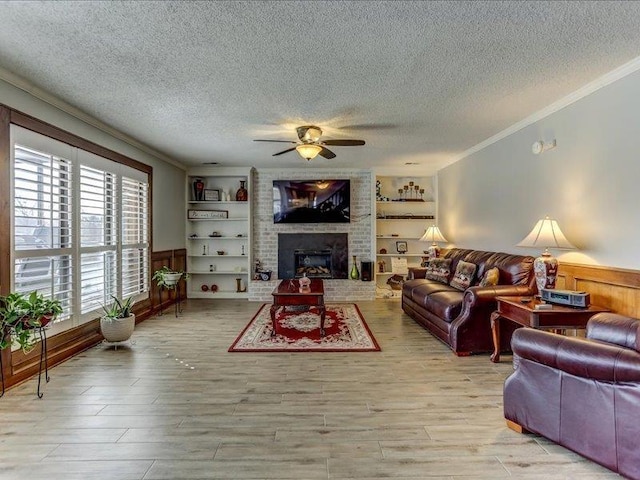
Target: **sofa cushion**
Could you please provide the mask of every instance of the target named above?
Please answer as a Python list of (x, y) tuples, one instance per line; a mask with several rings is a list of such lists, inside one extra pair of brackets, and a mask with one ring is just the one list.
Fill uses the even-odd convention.
[(443, 283), (447, 284), (449, 280), (450, 273), (451, 259), (440, 258), (436, 258), (429, 261), (426, 268), (427, 268), (425, 278), (437, 281)]
[(454, 319), (458, 317), (461, 311), (464, 292), (454, 289), (450, 287), (450, 289), (432, 293), (425, 298), (424, 303), (426, 309), (448, 323), (451, 323)]
[(480, 287), (485, 287), (498, 285), (499, 281), (499, 270), (496, 266), (486, 271), (479, 284)]
[(450, 291), (454, 289), (447, 284), (432, 280), (426, 279), (407, 280), (403, 286), (403, 294), (421, 306), (426, 308), (426, 298), (431, 294), (442, 291)]
[(454, 275), (450, 282), (450, 285), (455, 288), (463, 291), (470, 287), (473, 281), (477, 267), (476, 264), (464, 261), (459, 261)]

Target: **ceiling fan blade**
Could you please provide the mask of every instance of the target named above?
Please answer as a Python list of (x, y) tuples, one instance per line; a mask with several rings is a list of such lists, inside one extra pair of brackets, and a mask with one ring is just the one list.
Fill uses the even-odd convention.
[(365, 141), (363, 140), (343, 139), (341, 140), (325, 140), (321, 142), (323, 145), (338, 146), (358, 146), (365, 145)]
[(261, 142), (265, 142), (284, 143), (288, 143), (295, 144), (298, 142), (293, 141), (275, 140), (259, 139), (255, 139), (252, 141)]
[(295, 147), (276, 153), (271, 156), (278, 156), (283, 154), (286, 153), (293, 151), (297, 148)]
[(336, 156), (333, 152), (328, 149), (324, 147), (322, 147), (322, 150), (318, 154), (327, 159), (331, 159), (336, 157)]

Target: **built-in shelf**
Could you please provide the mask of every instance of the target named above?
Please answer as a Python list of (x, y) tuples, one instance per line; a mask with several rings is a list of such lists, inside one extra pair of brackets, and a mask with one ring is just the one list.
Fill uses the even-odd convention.
[(199, 254), (194, 254), (192, 255), (188, 255), (188, 257), (193, 258), (246, 258), (247, 256), (248, 255), (234, 254), (229, 254), (219, 255), (215, 254), (215, 255), (211, 254), (201, 255), (203, 254), (197, 255)]
[(245, 201), (194, 201), (193, 200), (186, 202), (189, 204), (247, 204), (247, 202)]
[[(241, 221), (248, 222), (248, 218), (208, 218), (206, 219), (188, 219), (188, 221), (193, 222), (213, 222), (211, 221), (220, 222), (237, 221)], [(242, 202), (243, 203), (247, 204), (245, 203), (247, 202)]]
[[(375, 242), (376, 258), (375, 273), (379, 296), (389, 296), (389, 287), (386, 282), (393, 273), (387, 270), (391, 269), (391, 259), (399, 258), (406, 259), (409, 268), (418, 267), (428, 244), (420, 240), (427, 227), (436, 222), (436, 186), (434, 177), (427, 176), (420, 177), (376, 176), (375, 229)], [(402, 242), (408, 253), (397, 253), (398, 242)], [(416, 186), (424, 190), (421, 198), (415, 189)], [(403, 200), (400, 195), (408, 195), (407, 199)], [(384, 254), (376, 253), (382, 250), (389, 252)], [(400, 194), (399, 189), (409, 193)], [(409, 187), (408, 191), (403, 189), (405, 185)], [(380, 273), (380, 267), (386, 271)]]
[[(248, 298), (248, 285), (253, 264), (251, 248), (252, 208), (252, 168), (238, 167), (194, 167), (187, 172), (187, 196), (185, 203), (187, 217), (191, 209), (198, 211), (198, 217), (212, 216), (213, 218), (187, 218), (186, 225), (187, 270), (191, 277), (187, 280), (187, 297), (192, 298), (244, 298)], [(196, 200), (196, 189), (206, 195), (208, 190), (218, 190), (218, 197), (213, 196), (208, 198), (233, 198), (229, 200)], [(236, 201), (236, 194), (242, 183), (247, 191), (248, 201)], [(215, 293), (210, 291), (212, 284), (218, 289)], [(216, 251), (225, 251), (224, 255), (218, 255)], [(203, 286), (207, 287), (209, 291), (202, 291)], [(229, 191), (229, 197), (224, 193)], [(210, 236), (214, 233), (220, 236)], [(239, 289), (246, 290), (239, 293)], [(237, 286), (242, 282), (242, 287)]]
[(201, 237), (187, 237), (188, 240), (212, 240), (210, 241), (217, 240), (237, 240), (248, 239), (248, 237), (246, 236), (236, 237), (238, 236), (216, 236), (212, 237), (208, 236), (203, 236)]
[(223, 271), (217, 270), (215, 271), (193, 271), (187, 272), (191, 275), (217, 275), (215, 274), (222, 275), (246, 275), (249, 273), (246, 271)]
[(207, 291), (199, 291), (193, 290), (189, 292), (189, 298), (210, 299), (220, 298), (229, 299), (247, 299), (247, 292), (239, 292), (228, 290), (219, 290), (215, 292)]
[(376, 238), (379, 239), (386, 239), (405, 240), (418, 240), (422, 237), (406, 237), (391, 235), (377, 235)]

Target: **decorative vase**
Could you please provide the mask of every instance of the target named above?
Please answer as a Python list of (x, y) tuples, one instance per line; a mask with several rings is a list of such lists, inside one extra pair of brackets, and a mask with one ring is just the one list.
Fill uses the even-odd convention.
[(203, 180), (201, 179), (197, 179), (193, 181), (194, 196), (194, 200), (197, 201), (203, 201), (204, 199), (204, 189), (205, 185)]
[(246, 181), (242, 180), (240, 180), (240, 188), (237, 190), (235, 198), (236, 198), (236, 201), (247, 201), (248, 199), (248, 192), (245, 186)]
[(554, 289), (555, 287), (558, 268), (558, 260), (549, 253), (546, 251), (534, 260), (534, 269), (538, 293), (541, 294), (543, 289)]
[(357, 266), (356, 255), (353, 255), (352, 258), (353, 260), (353, 264), (349, 275), (350, 279), (354, 280), (358, 280), (360, 276), (360, 274)]
[(126, 341), (131, 337), (135, 327), (135, 315), (133, 314), (128, 317), (112, 319), (103, 316), (100, 320), (100, 326), (101, 332), (106, 341), (112, 343)]
[(303, 273), (303, 278), (302, 276), (299, 280), (299, 290), (301, 293), (308, 292), (310, 291), (310, 287), (311, 281), (306, 275), (306, 273)]

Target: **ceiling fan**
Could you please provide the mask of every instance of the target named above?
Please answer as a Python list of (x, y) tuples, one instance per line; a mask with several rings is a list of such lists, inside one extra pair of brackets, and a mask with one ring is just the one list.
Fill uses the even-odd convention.
[(300, 142), (281, 140), (273, 140), (257, 139), (253, 141), (262, 142), (271, 142), (296, 144), (296, 146), (273, 154), (273, 157), (296, 150), (301, 156), (307, 160), (311, 160), (318, 155), (328, 159), (337, 157), (333, 152), (324, 146), (357, 146), (366, 145), (364, 140), (345, 139), (337, 140), (327, 140), (319, 141), (323, 131), (318, 126), (309, 125), (297, 127), (296, 131)]

